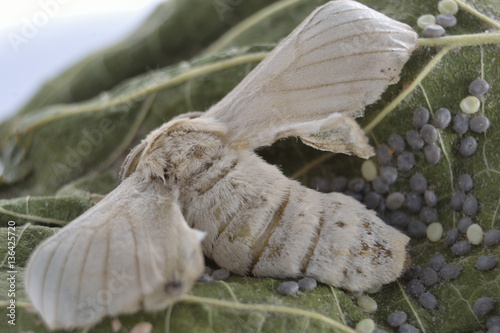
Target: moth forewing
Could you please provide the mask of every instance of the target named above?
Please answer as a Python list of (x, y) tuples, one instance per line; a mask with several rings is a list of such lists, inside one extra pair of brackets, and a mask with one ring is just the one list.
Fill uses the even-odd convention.
[(98, 322), (105, 316), (134, 312), (141, 309), (150, 310), (161, 309), (172, 303), (192, 287), (197, 278), (201, 275), (204, 267), (199, 234), (188, 227), (174, 199), (172, 192), (158, 180), (144, 182), (140, 173), (134, 173), (101, 201), (56, 234), (43, 242), (33, 253), (28, 263), (26, 273), (26, 290), (35, 307), (50, 328), (65, 328), (89, 326)]
[(342, 116), (354, 118), (362, 115), (365, 106), (376, 101), (388, 85), (397, 82), (402, 67), (417, 44), (417, 35), (410, 27), (354, 1), (341, 0), (330, 2), (318, 8), (268, 55), (243, 81), (202, 117), (212, 118), (227, 125), (231, 144), (236, 147), (245, 148), (253, 148), (274, 143), (278, 133), (289, 132), (291, 136), (298, 136), (303, 133), (291, 133), (295, 125), (326, 118), (336, 113)]

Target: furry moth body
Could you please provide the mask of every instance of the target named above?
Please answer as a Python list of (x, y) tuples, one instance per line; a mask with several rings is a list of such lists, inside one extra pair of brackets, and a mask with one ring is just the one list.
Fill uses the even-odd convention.
[[(319, 149), (356, 155), (365, 158), (373, 155), (373, 150), (354, 118), (362, 115), (365, 106), (376, 101), (388, 85), (397, 81), (401, 69), (416, 45), (416, 34), (407, 26), (353, 1), (339, 0), (319, 7), (298, 27), (228, 95), (208, 111), (180, 116), (154, 131), (129, 154), (122, 167), (121, 184), (102, 201), (39, 246), (32, 254), (26, 271), (26, 289), (36, 308), (51, 329), (93, 325), (106, 315), (162, 308), (173, 302), (191, 287), (203, 269), (202, 251), (221, 266), (241, 275), (284, 277), (311, 276), (322, 282), (352, 290), (363, 290), (395, 280), (403, 271), (407, 257), (405, 248), (409, 238), (383, 222), (356, 200), (340, 194), (321, 194), (285, 177), (277, 168), (266, 163), (251, 151), (255, 148), (291, 136), (300, 137), (303, 142)], [(117, 275), (129, 277), (123, 290), (113, 289)], [(207, 236), (200, 242), (200, 233), (193, 229), (202, 230)], [(88, 314), (82, 315), (81, 301)]]
[(233, 149), (225, 139), (227, 132), (224, 126), (209, 119), (200, 118), (174, 120), (153, 133), (147, 138), (137, 170), (144, 178), (163, 179), (167, 187), (179, 192), (183, 215), (190, 226), (207, 233), (202, 243), (204, 254), (215, 261), (218, 265), (237, 274), (261, 277), (290, 278), (301, 276), (309, 276), (327, 284), (352, 290), (364, 290), (392, 281), (400, 275), (407, 259), (405, 247), (409, 239), (400, 232), (384, 223), (371, 211), (354, 199), (339, 193), (324, 194), (307, 188), (283, 175), (275, 166), (270, 165), (250, 151)]

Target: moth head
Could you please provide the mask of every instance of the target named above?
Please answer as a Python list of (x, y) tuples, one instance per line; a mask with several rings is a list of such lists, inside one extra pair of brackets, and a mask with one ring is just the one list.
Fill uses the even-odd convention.
[(133, 172), (137, 171), (142, 173), (144, 180), (148, 181), (153, 178), (160, 179), (166, 182), (165, 175), (165, 169), (168, 163), (167, 158), (170, 147), (168, 142), (171, 136), (184, 133), (195, 132), (206, 132), (215, 134), (222, 139), (226, 136), (227, 129), (224, 124), (208, 118), (198, 118), (198, 113), (190, 113), (188, 117), (178, 117), (163, 125), (149, 134), (146, 139), (133, 149), (127, 157), (122, 165), (119, 179), (121, 182)]

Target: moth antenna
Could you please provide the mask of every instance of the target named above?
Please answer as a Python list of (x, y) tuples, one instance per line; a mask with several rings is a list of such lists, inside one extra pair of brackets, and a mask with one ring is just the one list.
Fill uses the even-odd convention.
[(119, 184), (121, 184), (135, 169), (138, 164), (147, 145), (147, 143), (144, 139), (140, 144), (133, 148), (131, 152), (127, 156), (124, 162), (121, 167), (119, 175)]

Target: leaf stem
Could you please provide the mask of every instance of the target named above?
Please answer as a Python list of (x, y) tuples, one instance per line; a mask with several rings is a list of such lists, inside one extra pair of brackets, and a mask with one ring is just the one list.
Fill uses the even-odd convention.
[(142, 124), (150, 110), (153, 103), (157, 95), (157, 92), (154, 92), (144, 101), (138, 115), (134, 120), (131, 125), (125, 137), (117, 148), (114, 149), (112, 153), (97, 169), (97, 171), (101, 171), (105, 170), (117, 160), (121, 155), (130, 145), (137, 133), (141, 124)]
[(398, 280), (397, 285), (398, 285), (402, 295), (404, 299), (409, 306), (412, 312), (415, 316), (423, 333), (426, 333), (425, 327), (422, 322), (421, 318), (412, 305), (412, 304), (402, 286)]
[(205, 52), (206, 55), (214, 54), (221, 51), (229, 45), (247, 30), (279, 11), (300, 1), (301, 0), (283, 0), (274, 3), (258, 11), (242, 21), (236, 25), (227, 32), (215, 42), (210, 46), (209, 46)]
[(475, 16), (481, 20), (494, 27), (498, 29), (500, 29), (500, 22), (499, 22), (488, 17), (481, 13), (474, 8), (463, 1), (461, 0), (455, 0), (459, 7), (465, 11), (466, 11)]
[(488, 33), (468, 34), (453, 36), (447, 36), (436, 38), (418, 38), (418, 45), (421, 47), (449, 47), (454, 48), (468, 46), (477, 46), (487, 44), (496, 44), (500, 43), (500, 33), (496, 32), (492, 33)]
[(163, 82), (145, 87), (137, 90), (133, 93), (103, 102), (97, 101), (71, 105), (60, 105), (43, 110), (39, 110), (36, 114), (30, 115), (22, 120), (20, 126), (14, 129), (14, 133), (19, 134), (23, 134), (54, 121), (80, 114), (98, 112), (105, 108), (108, 108), (128, 103), (136, 99), (142, 98), (147, 95), (170, 87), (175, 86), (200, 76), (227, 69), (244, 64), (261, 61), (270, 53), (266, 52), (257, 52), (201, 66), (187, 71)]
[(23, 214), (8, 210), (0, 206), (0, 213), (1, 213), (12, 216), (17, 218), (35, 221), (44, 223), (61, 225), (62, 226), (66, 225), (68, 222), (60, 220), (44, 217), (37, 216), (33, 215)]
[(333, 327), (345, 332), (352, 333), (356, 333), (354, 330), (347, 326), (324, 315), (310, 311), (301, 309), (278, 305), (260, 304), (247, 304), (204, 297), (186, 294), (181, 297), (180, 301), (191, 303), (205, 304), (210, 305), (245, 311), (260, 311), (278, 313), (301, 316), (318, 320), (328, 324)]

